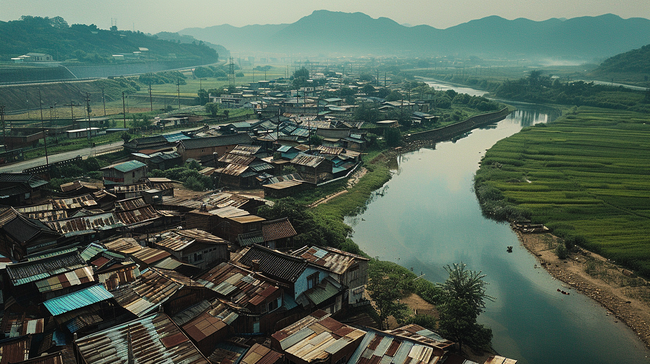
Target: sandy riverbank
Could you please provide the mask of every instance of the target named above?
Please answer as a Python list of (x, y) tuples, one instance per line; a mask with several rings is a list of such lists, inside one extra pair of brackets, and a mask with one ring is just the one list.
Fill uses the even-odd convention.
[(612, 263), (600, 256), (582, 249), (570, 254), (569, 258), (562, 260), (558, 258), (554, 251), (558, 238), (550, 234), (528, 234), (517, 232), (520, 241), (531, 253), (537, 257), (540, 267), (544, 267), (553, 277), (565, 283), (564, 288), (557, 287), (570, 293), (569, 287), (578, 291), (598, 302), (619, 320), (631, 328), (650, 349), (650, 286), (647, 281), (636, 277), (630, 272)]

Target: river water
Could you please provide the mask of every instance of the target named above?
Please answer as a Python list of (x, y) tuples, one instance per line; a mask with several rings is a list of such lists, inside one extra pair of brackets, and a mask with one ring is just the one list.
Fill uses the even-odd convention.
[[(536, 266), (536, 260), (520, 243), (508, 225), (484, 218), (472, 189), (472, 178), (484, 153), (499, 140), (515, 134), (524, 126), (550, 121), (554, 116), (546, 110), (531, 106), (519, 106), (519, 110), (491, 127), (474, 130), (470, 135), (455, 142), (438, 143), (434, 149), (423, 149), (400, 156), (392, 179), (373, 195), (363, 213), (345, 220), (353, 229), (353, 239), (368, 255), (397, 263), (433, 282), (441, 282), (447, 279), (444, 265), (462, 262), (470, 269), (482, 271), (488, 284), (488, 294), (497, 299), (490, 303), (478, 321), (493, 329), (493, 347), (502, 355), (519, 360), (519, 364), (650, 363), (650, 353), (632, 331), (595, 302), (555, 280), (543, 269)], [(558, 288), (571, 292), (567, 296), (557, 292)], [(514, 252), (506, 253), (506, 246), (514, 246)]]

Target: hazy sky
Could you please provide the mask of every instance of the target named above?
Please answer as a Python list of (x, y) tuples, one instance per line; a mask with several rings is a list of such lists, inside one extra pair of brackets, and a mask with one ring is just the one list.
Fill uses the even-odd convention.
[(0, 0), (0, 21), (17, 20), (22, 15), (50, 17), (61, 16), (70, 24), (77, 23), (94, 24), (103, 29), (108, 29), (115, 20), (119, 29), (138, 30), (149, 33), (164, 31), (175, 32), (188, 27), (205, 27), (224, 24), (239, 26), (254, 24), (270, 24), (291, 23), (320, 9), (348, 12), (362, 12), (374, 18), (387, 17), (403, 24), (419, 25), (425, 24), (438, 28), (446, 28), (475, 19), (495, 15), (510, 19), (523, 17), (534, 20), (545, 20), (551, 18), (591, 16), (613, 13), (624, 18), (637, 17), (650, 18), (650, 0), (467, 0), (324, 0), (318, 1), (296, 0), (118, 0)]

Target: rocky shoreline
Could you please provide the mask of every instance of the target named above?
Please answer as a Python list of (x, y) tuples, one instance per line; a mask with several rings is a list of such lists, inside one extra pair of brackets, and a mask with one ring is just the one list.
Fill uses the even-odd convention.
[[(564, 260), (559, 259), (553, 250), (559, 239), (550, 233), (538, 234), (516, 232), (525, 248), (535, 255), (539, 263), (543, 267), (555, 278), (563, 282), (570, 287), (589, 297), (600, 304), (619, 320), (632, 329), (648, 348), (650, 348), (650, 305), (647, 299), (650, 295), (650, 287), (645, 280), (635, 277), (628, 271), (619, 267), (600, 256), (582, 249), (570, 254), (569, 258)], [(641, 299), (646, 296), (646, 300)]]

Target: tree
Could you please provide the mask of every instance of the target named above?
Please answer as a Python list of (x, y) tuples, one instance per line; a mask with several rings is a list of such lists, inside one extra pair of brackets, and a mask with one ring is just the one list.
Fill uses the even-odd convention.
[(322, 138), (316, 134), (312, 134), (310, 138), (310, 144), (315, 146), (319, 146), (322, 145), (323, 141), (323, 138)]
[(395, 101), (403, 99), (403, 97), (401, 93), (399, 91), (393, 90), (385, 98), (386, 101)]
[(216, 117), (217, 113), (218, 113), (219, 107), (217, 103), (209, 102), (205, 104), (205, 108), (206, 112), (211, 114), (212, 117)]
[(124, 143), (126, 143), (131, 140), (131, 135), (126, 132), (125, 132), (121, 135), (121, 139), (123, 139)]
[(399, 278), (390, 273), (386, 274), (385, 270), (379, 270), (376, 274), (372, 274), (368, 284), (368, 290), (371, 298), (375, 305), (379, 315), (381, 328), (386, 330), (387, 326), (387, 319), (392, 316), (400, 323), (406, 319), (408, 312), (408, 308), (406, 304), (400, 302), (400, 298), (403, 298), (404, 292), (400, 289)]
[(195, 77), (198, 78), (202, 78), (211, 77), (215, 74), (214, 73), (210, 68), (202, 67), (196, 67), (193, 72)]
[(386, 128), (384, 132), (384, 136), (386, 141), (387, 146), (391, 147), (395, 147), (400, 145), (401, 141), (401, 134), (398, 128)]
[(492, 336), (491, 330), (477, 323), (477, 318), (483, 311), (485, 307), (485, 300), (495, 300), (485, 292), (487, 283), (482, 279), (486, 276), (479, 271), (466, 270), (466, 265), (462, 263), (456, 263), (451, 266), (447, 265), (443, 268), (448, 272), (449, 278), (439, 287), (443, 290), (442, 303), (439, 307), (440, 313), (440, 330), (443, 335), (459, 343), (461, 350), (463, 343), (469, 343), (476, 347), (483, 347), (488, 346)]
[(448, 265), (443, 268), (448, 272), (449, 276), (447, 280), (441, 285), (442, 290), (448, 298), (460, 299), (466, 302), (476, 311), (477, 315), (481, 313), (485, 307), (485, 300), (494, 301), (493, 297), (487, 295), (486, 290), (487, 283), (482, 279), (486, 276), (480, 271), (467, 270), (465, 264), (461, 263), (455, 263), (451, 266)]
[(200, 105), (204, 105), (209, 102), (209, 93), (205, 89), (201, 89), (197, 91), (198, 98), (197, 96), (197, 101), (199, 104)]

